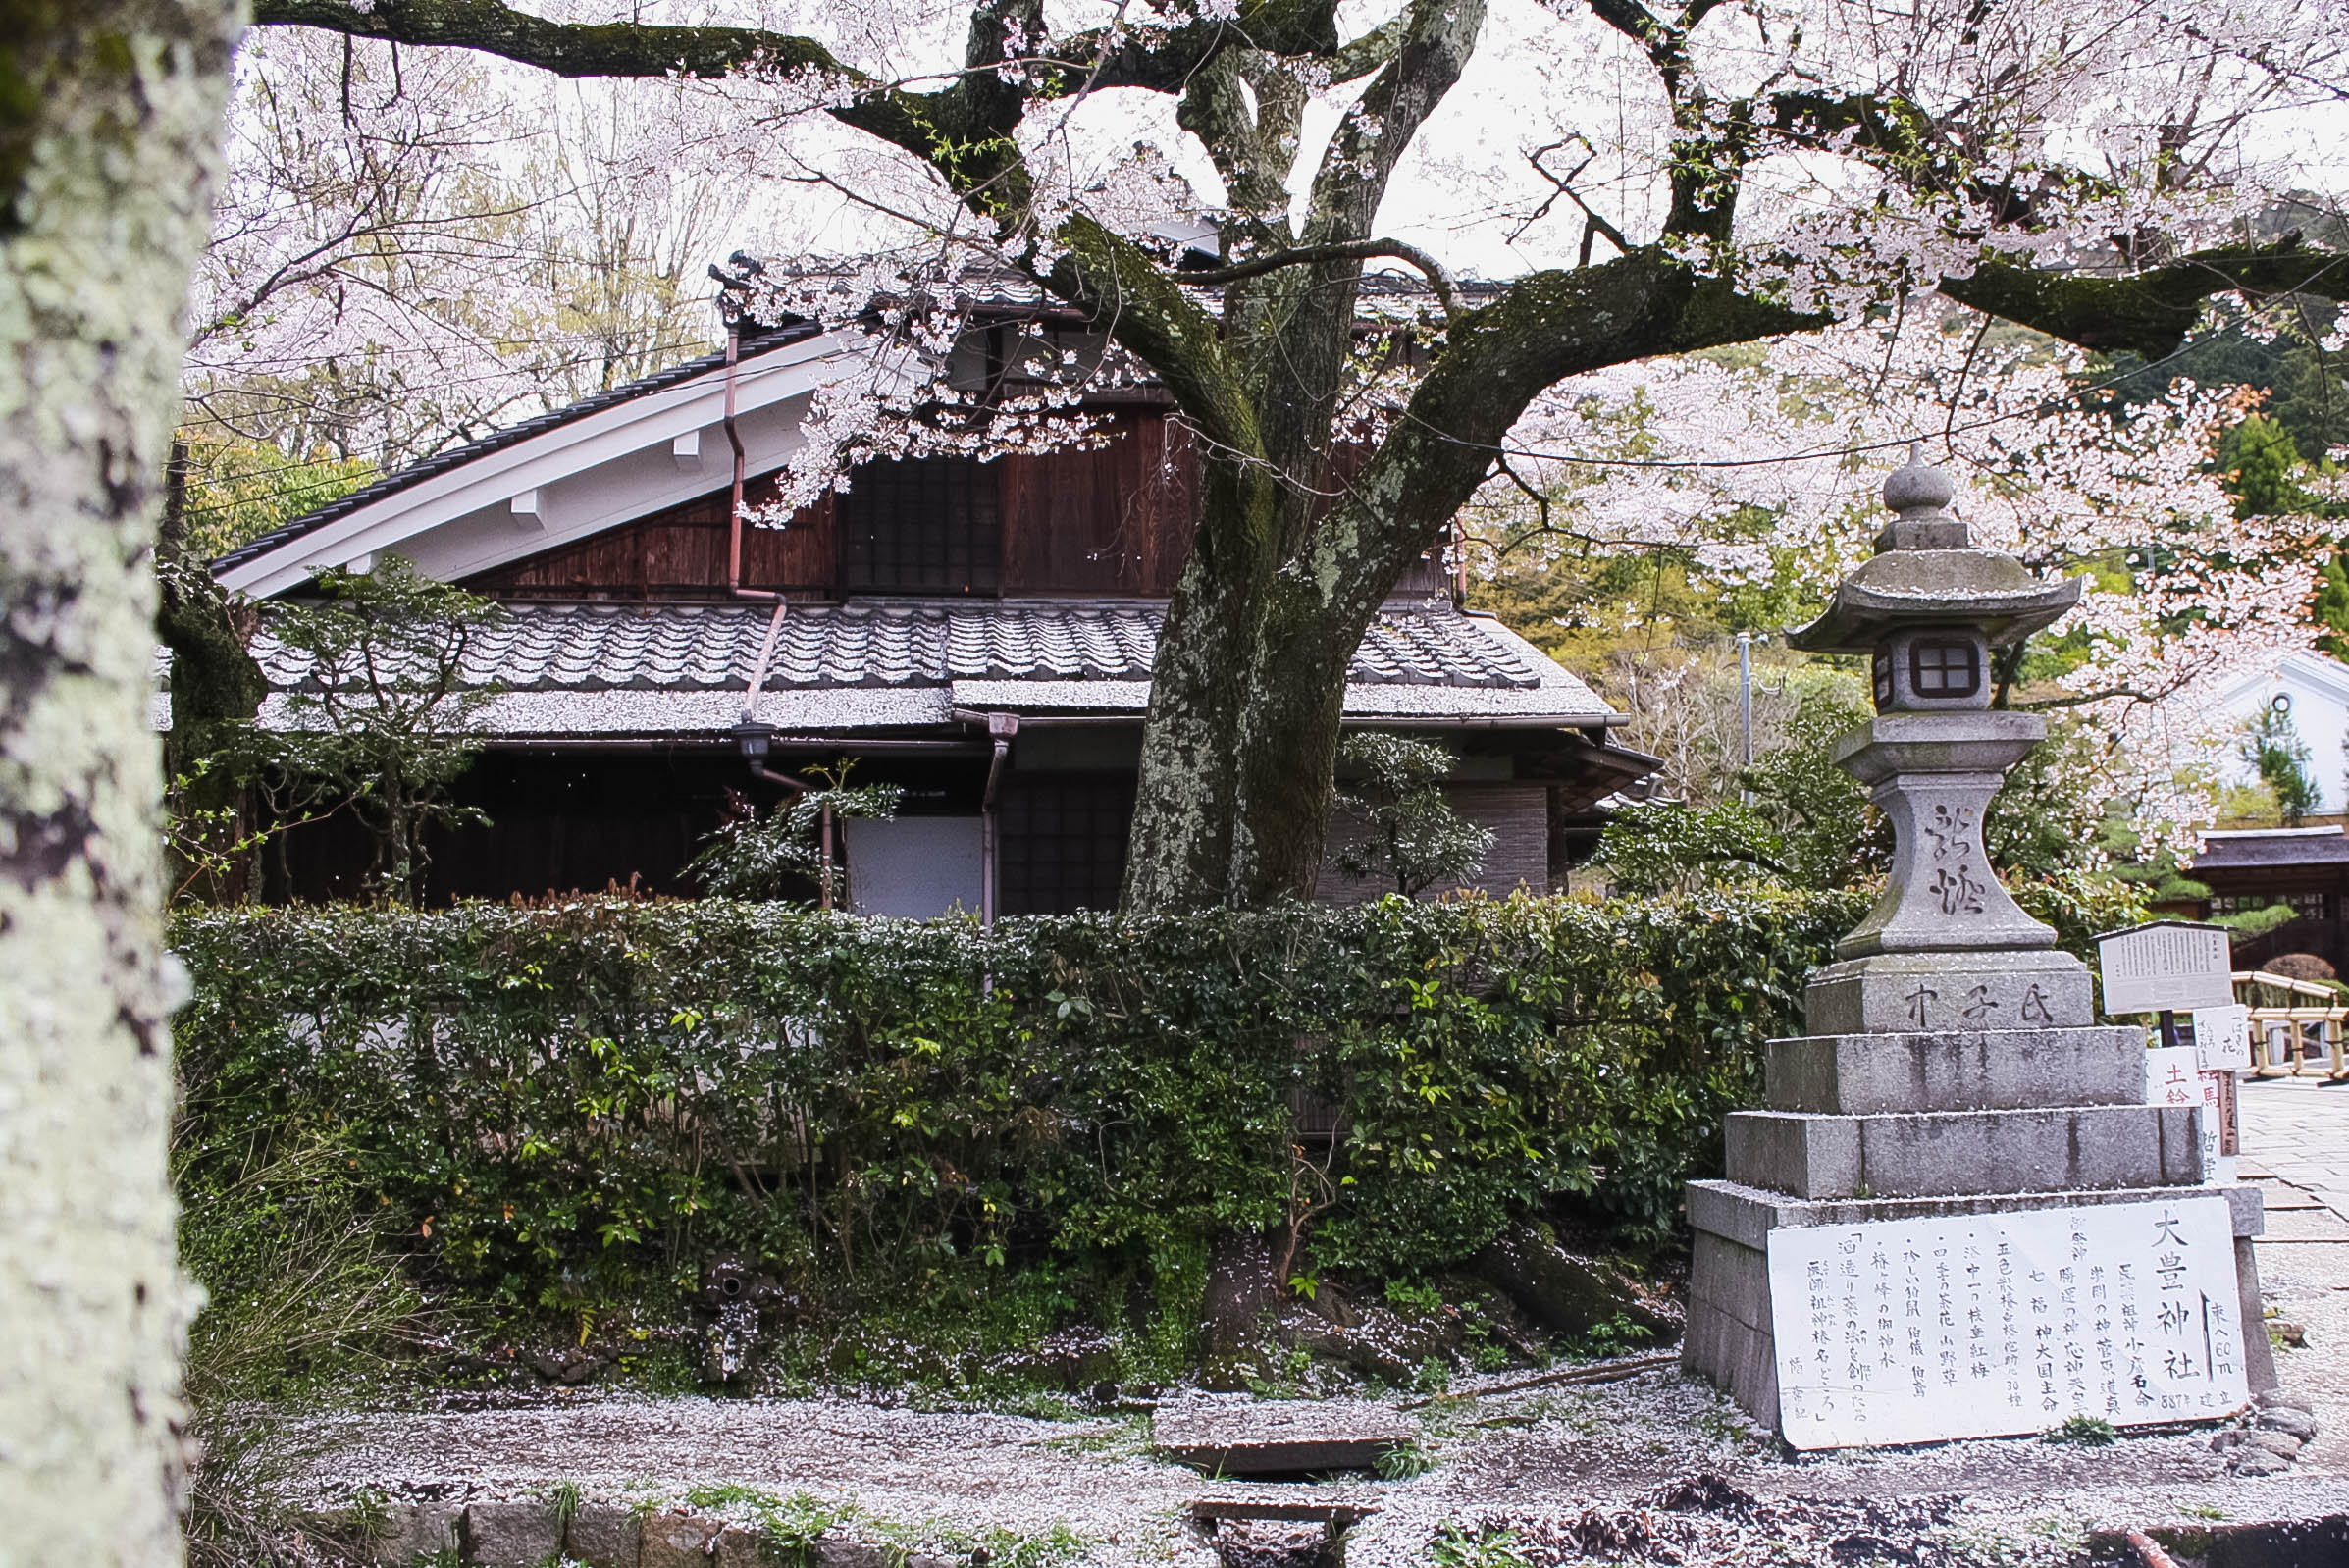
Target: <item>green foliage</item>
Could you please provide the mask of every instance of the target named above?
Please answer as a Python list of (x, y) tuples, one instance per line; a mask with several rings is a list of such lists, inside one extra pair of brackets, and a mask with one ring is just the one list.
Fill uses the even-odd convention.
[(2290, 432), (2268, 416), (2254, 413), (2241, 420), (2221, 440), (2218, 461), (2235, 502), (2236, 517), (2282, 515), (2307, 510), (2312, 499), (2299, 483), (2303, 460)]
[(1406, 1441), (1386, 1448), (1378, 1455), (1374, 1465), (1375, 1472), (1381, 1479), (1394, 1481), (1414, 1479), (1434, 1469), (1436, 1462), (1435, 1455), (1423, 1445), (1415, 1441)]
[[(921, 1375), (909, 1357), (1024, 1344), (1077, 1319), (1133, 1327), (1125, 1375), (1165, 1377), (1188, 1365), (1213, 1240), (1280, 1228), (1292, 1216), (1294, 1098), (1318, 1096), (1344, 1117), (1300, 1274), (1422, 1279), (1482, 1249), (1515, 1216), (1567, 1208), (1637, 1240), (1671, 1228), (1685, 1178), (1718, 1169), (1721, 1115), (1757, 1097), (1760, 1042), (1799, 1027), (1801, 982), (1864, 911), (1864, 894), (1748, 890), (1608, 906), (1568, 899), (1404, 901), (1116, 921), (1095, 915), (969, 923), (868, 921), (781, 903), (578, 901), (548, 910), (467, 903), (436, 914), (387, 907), (208, 910), (181, 915), (172, 936), (197, 986), (176, 1022), (191, 1262), (209, 1282), (262, 1278), (272, 1266), (251, 1233), (246, 1173), (309, 1158), (302, 1201), (396, 1243), (451, 1304), (571, 1328), (624, 1306), (672, 1313), (712, 1253), (737, 1252), (790, 1288), (810, 1322), (880, 1321), (864, 1338), (839, 1329), (789, 1336), (800, 1376), (845, 1380)], [(2074, 947), (2129, 918), (2116, 884), (2079, 877), (2019, 886), (2017, 896)]]
[(176, 1026), (186, 1116), (183, 1179), (195, 1191), (229, 1187), (248, 1166), (327, 1143), (345, 1150), (358, 1206), (418, 1251), (442, 1286), (497, 1310), (561, 1317), (671, 1292), (719, 1248), (743, 1252), (823, 1310), (908, 1301), (970, 1316), (1003, 1308), (1002, 1337), (1031, 1336), (1144, 1282), (1157, 1300), (1141, 1339), (1169, 1368), (1185, 1362), (1213, 1238), (1280, 1225), (1292, 1180), (1291, 1095), (1307, 1090), (1343, 1108), (1331, 1204), (1306, 1238), (1314, 1269), (1424, 1274), (1478, 1251), (1517, 1213), (1570, 1201), (1640, 1235), (1670, 1227), (1683, 1177), (1716, 1164), (1721, 1113), (1755, 1097), (1759, 1041), (1796, 1025), (1801, 976), (1859, 916), (1859, 898), (1757, 892), (1610, 908), (1560, 899), (1406, 903), (1116, 922), (1099, 917), (925, 923), (862, 921), (787, 905), (577, 903), (542, 912), (473, 904), (437, 914), (355, 908), (210, 911), (182, 915), (173, 935), (198, 985)]
[(1377, 732), (1356, 732), (1342, 739), (1336, 760), (1339, 783), (1334, 803), (1334, 818), (1356, 830), (1342, 840), (1332, 860), (1349, 877), (1391, 877), (1397, 894), (1412, 898), (1434, 883), (1473, 877), (1496, 836), (1462, 817), (1445, 799), (1440, 784), (1458, 760), (1444, 744)]
[(2250, 723), (2241, 753), (2272, 793), (2284, 827), (2297, 826), (2321, 801), (2321, 792), (2310, 773), (2314, 758), (2287, 711), (2264, 706)]
[(2276, 903), (2259, 909), (2213, 916), (2212, 923), (2218, 924), (2244, 938), (2260, 936), (2289, 923), (2300, 916), (2299, 912), (2287, 903)]
[(1532, 1559), (1525, 1555), (1513, 1532), (1488, 1527), (1473, 1531), (1453, 1521), (1441, 1525), (1430, 1546), (1430, 1561), (1434, 1568), (1530, 1568)]
[(350, 494), (379, 476), (377, 465), (367, 460), (338, 457), (321, 448), (293, 458), (273, 443), (189, 436), (189, 473), (184, 510), (189, 549), (202, 558), (216, 557)]
[(904, 790), (896, 784), (854, 786), (847, 783), (855, 762), (846, 757), (830, 768), (813, 769), (823, 785), (795, 795), (762, 819), (753, 815), (730, 822), (704, 840), (687, 870), (712, 896), (746, 899), (772, 899), (809, 882), (820, 884), (826, 903), (849, 905), (848, 869), (824, 854), (825, 817), (892, 820)]
[(470, 767), (479, 751), (478, 716), (496, 696), (495, 688), (466, 685), (463, 668), (472, 648), (501, 613), (492, 601), (423, 576), (403, 556), (384, 555), (367, 576), (333, 569), (318, 576), (321, 601), (284, 605), (269, 621), (269, 632), (309, 666), (309, 676), (287, 695), (287, 723), (250, 736), (272, 773), (313, 784), (312, 798), (341, 798), (362, 818), (377, 840), (372, 876), (379, 894), (405, 902), (413, 897), (426, 827), (482, 819), (447, 802), (446, 787)]
[(2117, 1438), (2117, 1434), (2112, 1423), (2103, 1418), (2076, 1414), (2044, 1434), (2043, 1440), (2052, 1444), (2091, 1447), (2112, 1445)]
[(1620, 891), (1637, 896), (1713, 884), (1773, 880), (1800, 888), (1847, 888), (1883, 871), (1889, 851), (1888, 831), (1860, 787), (1831, 762), (1833, 740), (1865, 720), (1867, 712), (1836, 690), (1824, 689), (1805, 698), (1787, 726), (1784, 741), (1738, 775), (1745, 798), (1696, 809), (1670, 802), (1644, 803), (1617, 813), (1602, 837), (1595, 860)]

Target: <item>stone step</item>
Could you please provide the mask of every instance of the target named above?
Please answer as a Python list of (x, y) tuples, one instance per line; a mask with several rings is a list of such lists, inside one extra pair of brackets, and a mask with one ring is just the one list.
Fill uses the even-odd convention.
[(2137, 1104), (2146, 1099), (2145, 1030), (2137, 1026), (2091, 1027), (1798, 1036), (1767, 1042), (1765, 1105), (1772, 1110), (1852, 1115)]
[(2191, 1185), (2201, 1181), (2201, 1149), (2195, 1122), (2201, 1107), (2109, 1106), (1846, 1116), (1775, 1111), (1736, 1112), (1726, 1118), (1727, 1173), (1731, 1180), (1805, 1198), (1950, 1196), (1995, 1189), (2010, 1192)]
[[(1721, 1179), (1691, 1182), (1686, 1189), (1687, 1216), (1693, 1231), (1722, 1237), (1750, 1249), (1762, 1249), (1771, 1228), (1852, 1225), (2047, 1208), (2051, 1201), (2045, 1193), (1980, 1193), (1947, 1197), (1807, 1200)], [(2240, 1239), (2261, 1236), (2266, 1221), (2259, 1191), (2251, 1185), (2198, 1187), (2196, 1193), (2216, 1193), (2228, 1199), (2234, 1234)], [(2190, 1195), (2169, 1185), (2063, 1194), (2062, 1202), (2076, 1206), (2154, 1201)]]
[(1160, 1457), (1216, 1475), (1241, 1476), (1372, 1468), (1386, 1452), (1417, 1439), (1417, 1425), (1392, 1409), (1366, 1401), (1301, 1401), (1209, 1402), (1161, 1408), (1154, 1418), (1152, 1447)]

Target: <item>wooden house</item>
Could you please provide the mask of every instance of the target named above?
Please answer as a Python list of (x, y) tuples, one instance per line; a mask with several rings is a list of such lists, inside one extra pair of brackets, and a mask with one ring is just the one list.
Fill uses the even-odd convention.
[[(387, 552), (501, 601), (506, 614), (475, 647), (465, 677), (499, 690), (482, 713), (487, 752), (457, 788), (494, 825), (454, 831), (434, 847), (427, 898), (636, 886), (690, 893), (680, 869), (737, 792), (776, 798), (745, 761), (749, 747), (781, 771), (854, 756), (859, 782), (896, 781), (907, 792), (896, 821), (844, 824), (858, 909), (928, 916), (952, 908), (1044, 914), (1112, 905), (1122, 877), (1155, 636), (1190, 543), (1196, 465), (1164, 397), (1145, 386), (1092, 404), (1107, 440), (1047, 454), (876, 461), (782, 527), (737, 526), (736, 474), (748, 508), (774, 497), (773, 475), (800, 449), (811, 393), (848, 356), (871, 352), (860, 334), (802, 327), (744, 340), (737, 363), (709, 355), (504, 430), (388, 477), (217, 560), (219, 582), (258, 601), (303, 594), (321, 568), (367, 569)], [(1599, 802), (1644, 780), (1655, 761), (1608, 739), (1621, 718), (1582, 682), (1488, 616), (1464, 611), (1433, 562), (1399, 585), (1355, 656), (1344, 703), (1349, 724), (1444, 737), (1461, 756), (1451, 797), (1497, 837), (1477, 886), (1544, 889), (1596, 831)], [(270, 894), (322, 898), (356, 893), (367, 862), (355, 828), (330, 825), (293, 836)], [(264, 633), (254, 647), (276, 690), (262, 715), (270, 723), (307, 673)], [(1325, 894), (1365, 893), (1331, 874)]]

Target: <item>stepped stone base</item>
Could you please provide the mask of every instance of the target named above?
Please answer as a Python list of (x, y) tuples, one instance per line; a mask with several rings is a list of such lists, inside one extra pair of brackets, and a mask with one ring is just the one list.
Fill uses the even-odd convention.
[(1767, 1107), (1777, 1111), (1853, 1115), (2142, 1104), (2145, 1098), (2144, 1029), (2134, 1026), (1801, 1036), (1770, 1041), (1766, 1048)]
[(1704, 1180), (1688, 1187), (1688, 1213), (1694, 1235), (1692, 1289), (1683, 1348), (1683, 1368), (1711, 1380), (1753, 1418), (1776, 1431), (1779, 1420), (1778, 1383), (1765, 1242), (1771, 1228), (2126, 1203), (2218, 1192), (2227, 1197), (2233, 1225), (2238, 1299), (2249, 1385), (2255, 1393), (2276, 1386), (2272, 1355), (2265, 1332), (2253, 1238), (2263, 1229), (2262, 1198), (2256, 1187), (2190, 1188), (2166, 1185), (2064, 1194), (2060, 1204), (2039, 1193), (1979, 1194), (1924, 1199), (1810, 1202), (1732, 1182)]
[(1914, 1031), (1971, 1031), (2088, 1027), (2094, 1023), (2092, 987), (2086, 967), (2070, 954), (2050, 950), (1995, 953), (1934, 952), (1884, 953), (1831, 964), (1814, 972), (1805, 989), (1806, 1027), (1812, 1035), (1894, 1034)]
[(2202, 1178), (2198, 1107), (2161, 1107), (2138, 1104), (1966, 1112), (1849, 1116), (1768, 1111), (1731, 1113), (1725, 1128), (1728, 1178), (1804, 1199), (1953, 1196), (1979, 1190), (1989, 1178), (2010, 1193), (2196, 1185)]

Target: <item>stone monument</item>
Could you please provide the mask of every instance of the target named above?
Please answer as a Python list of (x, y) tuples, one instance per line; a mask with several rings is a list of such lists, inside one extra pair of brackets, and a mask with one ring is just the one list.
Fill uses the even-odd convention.
[[(1863, 785), (1894, 826), (1895, 854), (1884, 895), (1805, 988), (1806, 1034), (1767, 1042), (1765, 1108), (1727, 1118), (1726, 1180), (1691, 1182), (1686, 1196), (1695, 1248), (1684, 1362), (1801, 1447), (2032, 1432), (2083, 1413), (2120, 1422), (2226, 1414), (2212, 1404), (2273, 1385), (2250, 1239), (2262, 1223), (2255, 1189), (2204, 1187), (2195, 1108), (2147, 1105), (2145, 1029), (2097, 1025), (2089, 970), (2009, 896), (1984, 857), (1982, 815), (2009, 768), (2044, 738), (2041, 717), (1991, 707), (1994, 653), (2048, 626), (2078, 600), (2078, 581), (2043, 582), (2010, 556), (1972, 547), (1965, 524), (1946, 511), (1954, 487), (1913, 453), (1883, 489), (1894, 518), (1820, 619), (1791, 638), (1797, 649), (1871, 656), (1875, 716), (1836, 742), (1835, 761)], [(2180, 1216), (2195, 1217), (2207, 1241), (2195, 1248)], [(2066, 1256), (2031, 1262), (2042, 1243)]]

